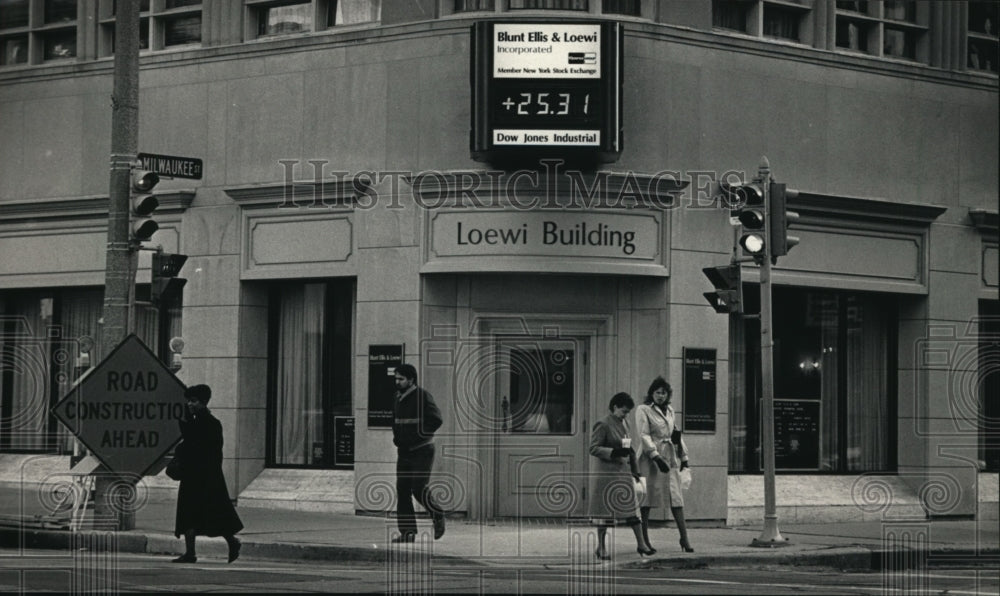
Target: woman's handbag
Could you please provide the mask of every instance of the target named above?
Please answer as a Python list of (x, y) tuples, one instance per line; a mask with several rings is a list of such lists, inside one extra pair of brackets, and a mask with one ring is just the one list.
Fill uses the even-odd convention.
[(171, 461), (167, 464), (165, 472), (168, 477), (176, 481), (182, 480), (183, 476), (183, 468), (181, 458), (175, 455)]
[(686, 467), (679, 471), (679, 476), (681, 488), (683, 490), (687, 490), (690, 488), (692, 481), (692, 477), (690, 468)]

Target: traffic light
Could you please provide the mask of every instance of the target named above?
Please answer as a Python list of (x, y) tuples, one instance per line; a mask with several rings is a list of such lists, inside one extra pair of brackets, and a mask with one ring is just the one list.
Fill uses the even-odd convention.
[(739, 240), (739, 244), (747, 254), (756, 257), (763, 257), (767, 244), (764, 188), (761, 183), (755, 182), (736, 185), (723, 184), (722, 189), (731, 207), (730, 212), (740, 223), (742, 228)]
[(131, 173), (130, 224), (130, 240), (135, 244), (149, 240), (158, 229), (158, 225), (150, 216), (159, 205), (157, 198), (151, 193), (153, 188), (159, 181), (159, 176), (153, 172), (137, 169), (133, 169)]
[(187, 255), (156, 252), (152, 256), (152, 269), (150, 293), (150, 301), (155, 304), (171, 300), (179, 294), (188, 280), (176, 277), (187, 259)]
[(737, 313), (742, 312), (742, 289), (740, 267), (737, 263), (728, 266), (724, 266), (703, 268), (703, 272), (717, 290), (713, 292), (707, 292), (703, 294), (713, 308), (718, 313)]
[(768, 228), (770, 235), (770, 252), (772, 263), (776, 263), (777, 257), (787, 254), (788, 250), (799, 243), (798, 237), (788, 235), (788, 226), (800, 216), (797, 212), (787, 210), (787, 200), (795, 198), (799, 191), (788, 189), (784, 183), (770, 182), (770, 195), (771, 201)]

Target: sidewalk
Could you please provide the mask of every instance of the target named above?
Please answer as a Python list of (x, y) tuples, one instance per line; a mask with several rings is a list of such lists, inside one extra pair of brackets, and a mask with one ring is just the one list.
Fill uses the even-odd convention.
[[(595, 531), (588, 525), (575, 521), (507, 521), (494, 523), (449, 519), (445, 537), (434, 542), (430, 522), (422, 518), (416, 544), (388, 545), (396, 526), (392, 518), (243, 507), (237, 508), (246, 528), (239, 534), (243, 542), (241, 561), (260, 559), (350, 561), (377, 563), (425, 554), (438, 566), (458, 565), (511, 566), (594, 564)], [(927, 555), (929, 561), (957, 560), (1000, 567), (1000, 529), (997, 522), (901, 520), (829, 524), (780, 524), (778, 528), (789, 544), (780, 548), (755, 548), (748, 545), (760, 535), (760, 527), (720, 528), (689, 528), (689, 534), (696, 553), (681, 553), (676, 527), (652, 527), (650, 539), (659, 552), (643, 560), (636, 554), (632, 533), (626, 526), (614, 529), (613, 560), (603, 565), (671, 567), (778, 565), (826, 566), (843, 569), (868, 569), (899, 565), (898, 560), (915, 560), (911, 557), (891, 556), (894, 551), (916, 549)], [(36, 529), (35, 516), (43, 512), (38, 495), (0, 487), (0, 546), (7, 548), (69, 548), (72, 534), (66, 530)], [(119, 551), (173, 555), (183, 551), (183, 540), (173, 537), (174, 502), (148, 502), (136, 514), (136, 529), (118, 534)], [(225, 561), (226, 549), (223, 539), (198, 538), (198, 559)], [(18, 520), (30, 521), (19, 526)]]

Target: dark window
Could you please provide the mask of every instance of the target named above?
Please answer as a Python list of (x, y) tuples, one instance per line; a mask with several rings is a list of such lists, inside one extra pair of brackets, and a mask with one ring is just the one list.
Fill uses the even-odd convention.
[(980, 415), (980, 440), (980, 458), (985, 464), (986, 471), (995, 473), (1000, 471), (1000, 301), (980, 301), (979, 348), (978, 356)]
[(29, 4), (28, 0), (0, 0), (0, 29), (4, 29), (29, 26)]
[(765, 36), (790, 40), (795, 41), (800, 41), (799, 32), (800, 12), (787, 9), (783, 7), (769, 4), (765, 4), (764, 9), (763, 32)]
[(28, 61), (28, 35), (18, 35), (0, 38), (0, 50), (2, 53), (0, 64), (5, 65), (26, 64)]
[(189, 6), (199, 5), (203, 2), (200, 0), (166, 0), (165, 5), (165, 9), (169, 9), (182, 7)]
[(589, 11), (589, 4), (588, 0), (510, 0), (510, 9), (566, 10)]
[(303, 283), (283, 283), (272, 288), (269, 303), (269, 336), (275, 338), (270, 343), (268, 374), (269, 379), (267, 461), (269, 465), (288, 467), (329, 468), (334, 466), (335, 443), (334, 430), (334, 416), (353, 416), (352, 383), (353, 362), (351, 355), (355, 283), (353, 278)]
[(76, 32), (74, 28), (70, 30), (60, 30), (46, 33), (41, 36), (43, 47), (43, 60), (49, 60), (75, 57), (77, 53), (76, 42)]
[(44, 7), (44, 23), (48, 24), (53, 23), (67, 23), (77, 20), (77, 0), (45, 0)]
[[(90, 368), (98, 364), (105, 348), (101, 344), (99, 321), (103, 314), (103, 290), (99, 288), (62, 288), (56, 289), (0, 291), (0, 452), (43, 452), (72, 453), (73, 438), (48, 412), (70, 390), (74, 382)], [(165, 338), (180, 335), (180, 298), (158, 317), (155, 309), (139, 307), (136, 311), (135, 332), (165, 363), (169, 363), (169, 353), (162, 348)], [(148, 293), (148, 285), (137, 289)]]
[(632, 16), (641, 16), (641, 4), (640, 0), (603, 0), (602, 12), (605, 14), (618, 14)]
[(195, 16), (168, 17), (164, 17), (164, 46), (170, 46), (197, 43), (201, 41), (201, 15), (193, 15)]
[[(788, 470), (844, 473), (893, 471), (896, 466), (896, 405), (895, 390), (896, 318), (894, 302), (877, 295), (856, 293), (779, 288), (774, 291), (774, 380), (776, 467)], [(749, 318), (743, 325), (733, 323), (734, 390), (731, 406), (730, 470), (736, 472), (757, 472), (761, 470), (760, 431), (760, 322)], [(748, 312), (759, 310), (759, 295), (756, 286), (747, 286), (744, 297)]]
[(495, 11), (495, 0), (455, 0), (454, 5), (454, 12), (491, 11)]
[(727, 29), (747, 33), (748, 14), (753, 5), (743, 0), (713, 0), (713, 27)]

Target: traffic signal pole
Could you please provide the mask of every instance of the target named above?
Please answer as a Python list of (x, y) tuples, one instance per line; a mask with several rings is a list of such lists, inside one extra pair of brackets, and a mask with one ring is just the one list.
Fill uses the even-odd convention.
[[(761, 439), (764, 473), (764, 525), (761, 535), (753, 541), (752, 546), (767, 547), (785, 546), (789, 543), (781, 536), (778, 526), (776, 507), (775, 472), (775, 447), (773, 406), (774, 388), (772, 305), (770, 242), (766, 242), (763, 259), (758, 260), (759, 266), (762, 385), (762, 428)], [(762, 157), (758, 172), (764, 191), (764, 205), (765, 213), (770, 213), (770, 167), (766, 157)]]
[[(132, 263), (136, 253), (130, 243), (129, 210), (131, 166), (136, 157), (138, 141), (138, 106), (139, 2), (116, 2), (114, 64), (112, 104), (112, 126), (108, 222), (102, 335), (103, 359), (127, 336), (133, 295), (134, 271)], [(102, 520), (115, 519), (118, 530), (134, 529), (134, 512), (128, 512), (129, 507), (115, 506), (111, 503), (112, 489), (118, 479), (102, 466), (97, 473), (95, 491), (95, 519)]]

